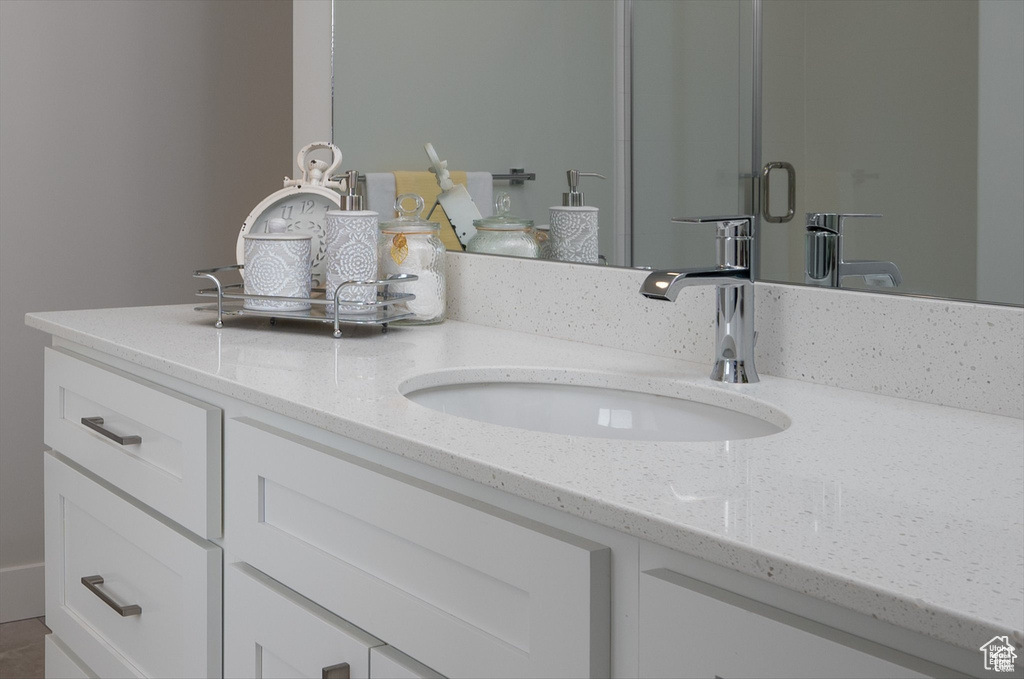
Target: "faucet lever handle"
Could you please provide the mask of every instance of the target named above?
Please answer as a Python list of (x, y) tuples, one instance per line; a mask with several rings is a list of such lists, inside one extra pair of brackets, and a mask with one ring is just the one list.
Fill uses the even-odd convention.
[(713, 223), (717, 225), (720, 235), (728, 237), (751, 237), (754, 215), (731, 215), (729, 216), (708, 216), (691, 218), (687, 217), (677, 218), (672, 218), (672, 223), (700, 224), (705, 223)]
[(808, 212), (806, 215), (806, 222), (805, 227), (808, 229), (821, 229), (833, 232), (841, 235), (847, 218), (880, 218), (884, 215), (876, 213), (818, 213)]

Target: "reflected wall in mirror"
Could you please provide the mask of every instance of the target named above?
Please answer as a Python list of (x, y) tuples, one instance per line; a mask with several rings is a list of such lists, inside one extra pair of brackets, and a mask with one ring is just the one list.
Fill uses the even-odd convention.
[[(422, 147), (430, 141), (451, 170), (505, 173), (517, 167), (537, 176), (519, 187), (496, 181), (493, 190), (511, 193), (511, 213), (546, 226), (550, 207), (561, 204), (562, 193), (568, 191), (567, 170), (602, 173), (607, 180), (584, 178), (580, 184), (589, 205), (599, 207), (599, 251), (613, 261), (624, 262), (624, 253), (613, 253), (614, 224), (623, 224), (622, 205), (615, 199), (623, 148), (615, 114), (616, 56), (614, 41), (618, 3), (610, 2), (418, 0), (343, 0), (334, 3), (334, 142), (343, 149), (345, 167), (363, 172), (424, 171), (431, 166)], [(494, 213), (494, 205), (477, 205), (484, 217)]]
[[(914, 0), (801, 2), (764, 2), (763, 7), (762, 161), (785, 160), (797, 168), (796, 219), (786, 224), (763, 224), (761, 236), (776, 255), (762, 260), (762, 278), (800, 283), (805, 274), (805, 212), (882, 213), (879, 219), (849, 221), (844, 238), (848, 260), (893, 260), (903, 274), (900, 290), (952, 298), (1024, 304), (1024, 77), (1024, 2), (948, 0), (931, 4)], [(863, 278), (846, 280), (849, 286), (864, 286)], [(785, 203), (784, 196), (772, 196), (772, 204)]]
[[(525, 3), (422, 0), (413, 2), (335, 2), (335, 141), (345, 150), (346, 166), (364, 170), (425, 169), (421, 143), (432, 140), (453, 169), (503, 171), (515, 165), (537, 173), (537, 182), (515, 188), (513, 212), (545, 225), (548, 206), (559, 204), (567, 169), (598, 171), (612, 179), (583, 186), (589, 203), (601, 208), (600, 250), (612, 264), (663, 267), (706, 265), (714, 261), (713, 233), (669, 222), (672, 217), (761, 212), (759, 171), (767, 161), (787, 161), (796, 168), (794, 219), (783, 224), (759, 220), (760, 279), (804, 284), (806, 276), (805, 212), (884, 214), (880, 219), (851, 222), (845, 234), (845, 258), (893, 261), (903, 274), (899, 292), (1024, 305), (1024, 1), (952, 0), (934, 4), (910, 0), (693, 0), (578, 3), (552, 0)], [(785, 212), (787, 181), (772, 174), (771, 213)], [(847, 278), (843, 287), (858, 287), (858, 279)]]

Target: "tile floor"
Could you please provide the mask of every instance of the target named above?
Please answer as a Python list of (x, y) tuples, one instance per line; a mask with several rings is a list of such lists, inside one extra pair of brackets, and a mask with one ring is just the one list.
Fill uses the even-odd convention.
[(44, 675), (44, 637), (51, 631), (45, 626), (43, 618), (32, 618), (24, 620), (0, 624), (0, 679), (41, 679)]

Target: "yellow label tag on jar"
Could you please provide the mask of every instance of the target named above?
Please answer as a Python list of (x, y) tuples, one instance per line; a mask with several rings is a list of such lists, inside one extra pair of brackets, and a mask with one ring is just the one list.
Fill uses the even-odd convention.
[(408, 247), (407, 240), (404, 234), (399, 233), (392, 238), (391, 256), (395, 263), (401, 265), (408, 255)]

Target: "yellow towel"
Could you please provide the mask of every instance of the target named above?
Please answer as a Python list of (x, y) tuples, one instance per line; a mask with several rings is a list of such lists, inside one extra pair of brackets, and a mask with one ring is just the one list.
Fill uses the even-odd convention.
[[(426, 219), (426, 214), (434, 203), (441, 191), (434, 174), (429, 172), (394, 171), (396, 186), (396, 196), (408, 193), (414, 193), (419, 195), (424, 199), (425, 209), (422, 218)], [(440, 237), (447, 250), (462, 251), (462, 246), (440, 204), (429, 220), (440, 223)], [(450, 176), (452, 183), (466, 185), (466, 173), (462, 171), (451, 171)]]

